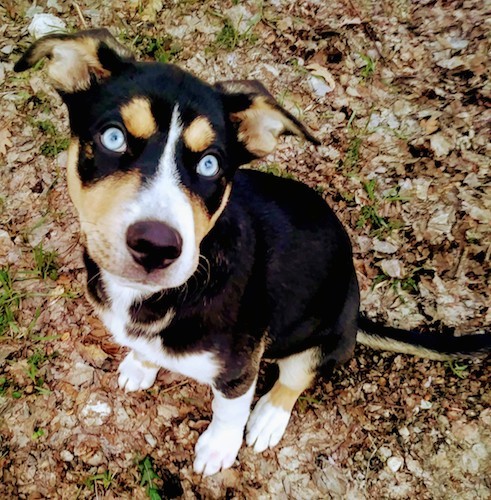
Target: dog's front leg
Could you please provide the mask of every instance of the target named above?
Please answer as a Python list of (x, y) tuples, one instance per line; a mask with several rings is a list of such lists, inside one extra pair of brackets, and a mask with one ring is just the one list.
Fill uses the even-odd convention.
[(154, 383), (160, 367), (147, 360), (132, 349), (121, 363), (118, 370), (119, 371), (118, 386), (128, 392), (149, 389)]
[(214, 474), (233, 465), (243, 441), (244, 429), (250, 413), (250, 409), (255, 389), (256, 379), (252, 383), (245, 393), (236, 398), (228, 398), (221, 392), (213, 387), (214, 399), (212, 405), (213, 415), (212, 420), (208, 428), (199, 438), (195, 450), (196, 454), (194, 465), (195, 472), (206, 476)]

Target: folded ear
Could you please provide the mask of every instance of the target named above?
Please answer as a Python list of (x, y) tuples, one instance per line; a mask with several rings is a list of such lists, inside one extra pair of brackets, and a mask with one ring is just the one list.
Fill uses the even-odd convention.
[(282, 108), (262, 84), (256, 80), (245, 80), (241, 81), (228, 81), (216, 83), (215, 87), (222, 93), (225, 110), (236, 130), (238, 140), (254, 159), (267, 155), (275, 149), (280, 135), (294, 134), (316, 144), (321, 144), (301, 122), (290, 113)]
[(74, 34), (52, 34), (39, 39), (28, 49), (14, 67), (14, 70), (18, 72), (26, 70), (34, 66), (44, 57), (49, 57), (48, 73), (56, 89), (66, 93), (72, 93), (89, 88), (94, 80), (98, 81), (107, 78), (113, 73), (119, 71), (124, 64), (132, 59), (131, 55), (111, 34), (107, 29), (94, 29), (79, 32)]

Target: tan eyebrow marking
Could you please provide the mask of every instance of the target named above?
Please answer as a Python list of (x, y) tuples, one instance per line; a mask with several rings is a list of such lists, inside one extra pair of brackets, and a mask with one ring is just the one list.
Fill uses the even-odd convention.
[(120, 111), (126, 128), (132, 135), (138, 138), (146, 139), (153, 135), (157, 130), (157, 126), (153, 115), (151, 111), (150, 102), (146, 99), (142, 97), (136, 97), (122, 106)]
[(215, 133), (208, 119), (203, 116), (199, 116), (193, 120), (193, 121), (185, 130), (183, 134), (184, 142), (189, 149), (194, 152), (202, 152), (210, 146), (215, 138)]

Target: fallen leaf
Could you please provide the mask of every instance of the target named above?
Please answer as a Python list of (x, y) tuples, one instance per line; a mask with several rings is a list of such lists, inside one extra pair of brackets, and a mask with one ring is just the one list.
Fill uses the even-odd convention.
[(7, 148), (11, 147), (12, 143), (9, 138), (11, 137), (11, 134), (9, 130), (5, 127), (5, 128), (0, 129), (0, 154), (5, 155), (7, 151)]
[(327, 68), (317, 63), (314, 62), (306, 66), (306, 69), (310, 70), (312, 75), (316, 77), (322, 78), (326, 83), (329, 89), (328, 92), (332, 92), (335, 88), (336, 84), (334, 78)]
[(421, 120), (420, 125), (424, 132), (429, 135), (435, 132), (439, 129), (439, 123), (437, 118), (433, 116), (432, 116), (426, 120)]
[(393, 278), (397, 278), (402, 279), (404, 276), (404, 269), (402, 263), (397, 259), (384, 259), (379, 263), (382, 269), (385, 274)]

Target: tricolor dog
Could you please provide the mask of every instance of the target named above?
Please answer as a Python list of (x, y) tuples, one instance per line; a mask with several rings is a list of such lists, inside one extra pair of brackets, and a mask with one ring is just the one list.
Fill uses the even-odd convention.
[[(441, 339), (437, 334), (423, 335), (376, 325), (359, 316), (359, 293), (348, 236), (332, 211), (320, 196), (302, 183), (239, 167), (272, 152), (282, 134), (293, 134), (314, 143), (318, 142), (294, 116), (282, 109), (261, 84), (255, 81), (222, 82), (210, 85), (173, 65), (137, 61), (105, 30), (92, 30), (70, 35), (50, 35), (33, 43), (15, 67), (16, 72), (28, 69), (47, 56), (49, 76), (68, 109), (72, 136), (66, 165), (69, 194), (78, 212), (85, 250), (88, 296), (116, 342), (131, 349), (119, 368), (119, 386), (129, 392), (151, 387), (161, 366), (211, 386), (214, 398), (212, 423), (197, 441), (194, 471), (209, 475), (233, 465), (246, 432), (246, 442), (258, 452), (277, 445), (284, 433), (297, 398), (320, 374), (329, 375), (335, 366), (352, 356), (359, 327), (358, 340), (372, 346), (442, 357), (453, 353), (487, 350), (490, 345), (490, 334)], [(278, 363), (280, 377), (250, 412), (262, 358)]]

